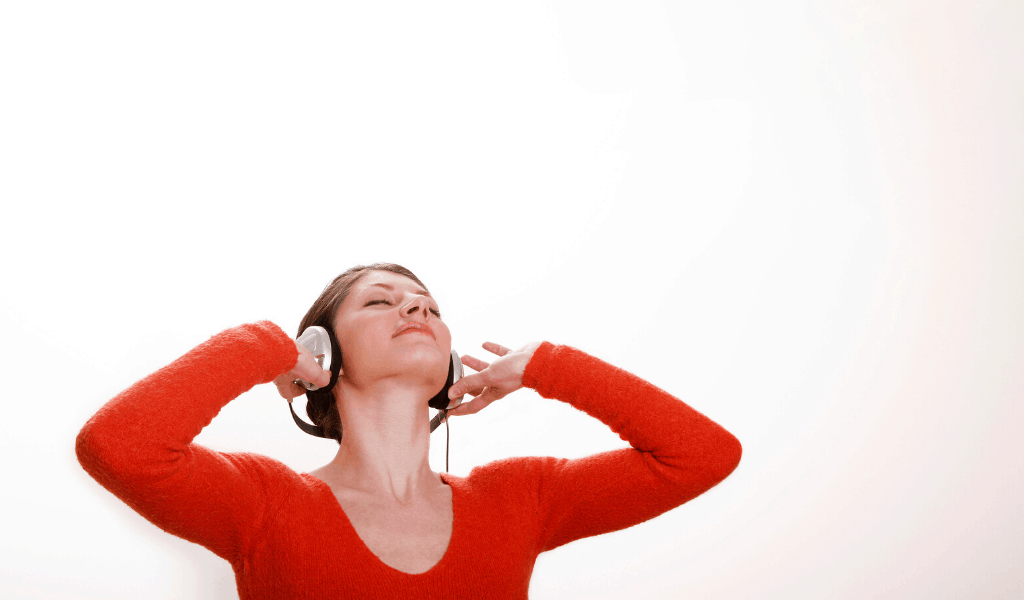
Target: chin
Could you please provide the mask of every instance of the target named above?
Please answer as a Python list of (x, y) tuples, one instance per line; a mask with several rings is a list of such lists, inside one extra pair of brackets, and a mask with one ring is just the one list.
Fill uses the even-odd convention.
[(416, 370), (423, 374), (432, 386), (436, 383), (439, 389), (443, 386), (447, 378), (450, 360), (450, 354), (442, 354), (442, 349), (425, 345), (414, 347), (401, 352), (402, 356), (396, 361), (403, 365), (403, 370)]

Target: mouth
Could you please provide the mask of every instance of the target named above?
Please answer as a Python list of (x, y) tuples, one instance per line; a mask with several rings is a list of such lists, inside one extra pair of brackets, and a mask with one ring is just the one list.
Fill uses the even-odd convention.
[(431, 328), (425, 324), (414, 322), (409, 322), (402, 325), (393, 336), (393, 338), (406, 333), (419, 333), (426, 334), (436, 339), (434, 334)]

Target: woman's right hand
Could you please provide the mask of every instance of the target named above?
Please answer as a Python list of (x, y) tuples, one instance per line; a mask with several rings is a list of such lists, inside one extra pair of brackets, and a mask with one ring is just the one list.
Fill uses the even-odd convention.
[(330, 384), (331, 372), (321, 368), (310, 350), (295, 341), (296, 347), (299, 353), (298, 361), (292, 369), (278, 376), (273, 382), (277, 388), (280, 395), (290, 402), (307, 391), (303, 386), (294, 383), (296, 379), (300, 379), (310, 382), (319, 387), (324, 387)]

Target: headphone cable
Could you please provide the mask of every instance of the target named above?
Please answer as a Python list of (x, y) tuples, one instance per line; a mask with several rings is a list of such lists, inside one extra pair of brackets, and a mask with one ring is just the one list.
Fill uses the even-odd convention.
[(450, 429), (448, 424), (448, 420), (447, 409), (442, 412), (444, 412), (444, 420), (446, 428), (446, 472), (449, 472), (448, 460), (450, 440)]

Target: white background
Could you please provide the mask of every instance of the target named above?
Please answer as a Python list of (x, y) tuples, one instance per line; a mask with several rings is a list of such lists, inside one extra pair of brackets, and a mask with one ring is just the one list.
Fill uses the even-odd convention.
[[(459, 350), (482, 357), (485, 339), (513, 346), (542, 339), (571, 344), (650, 380), (719, 422), (744, 443), (742, 464), (724, 483), (678, 509), (631, 529), (574, 543), (539, 557), (530, 588), (532, 598), (1017, 598), (1024, 595), (1024, 443), (1024, 2), (821, 1), (413, 3), (38, 2), (5, 2), (0, 10), (0, 189), (3, 213), (0, 331), (5, 399), (0, 435), (0, 596), (7, 598), (235, 598), (233, 576), (226, 562), (147, 523), (88, 477), (73, 457), (73, 439), (88, 417), (117, 392), (226, 327), (269, 318), (291, 332), (326, 282), (352, 264), (391, 260), (413, 269), (438, 298)], [(523, 391), (451, 426), (451, 471), (459, 475), (496, 458), (520, 455), (582, 456), (625, 444), (604, 425), (567, 405)], [(299, 433), (272, 386), (260, 386), (227, 406), (197, 440), (217, 449), (259, 451), (304, 471), (329, 461), (336, 446)], [(444, 430), (433, 434), (431, 467), (444, 470)]]

